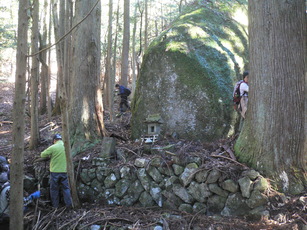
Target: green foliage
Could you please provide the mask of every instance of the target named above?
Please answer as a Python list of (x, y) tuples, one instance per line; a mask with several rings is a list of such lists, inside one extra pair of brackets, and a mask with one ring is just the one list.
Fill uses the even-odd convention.
[(8, 17), (8, 13), (10, 9), (4, 6), (3, 6), (1, 7), (0, 8), (0, 45), (1, 49), (6, 48), (14, 48), (16, 47), (17, 37), (16, 31), (17, 25), (9, 18)]

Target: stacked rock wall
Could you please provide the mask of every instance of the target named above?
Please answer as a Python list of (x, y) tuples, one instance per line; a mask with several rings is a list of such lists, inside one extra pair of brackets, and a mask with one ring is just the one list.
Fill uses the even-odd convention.
[(81, 169), (78, 180), (78, 190), (81, 200), (100, 201), (104, 201), (110, 205), (151, 207), (154, 206), (171, 209), (177, 209), (191, 213), (201, 212), (209, 215), (220, 214), (227, 216), (234, 216), (249, 215), (258, 217), (266, 213), (265, 206), (269, 200), (265, 194), (268, 187), (267, 180), (254, 170), (234, 168), (232, 162), (231, 166), (226, 163), (220, 165), (216, 163), (210, 164), (205, 164), (201, 158), (197, 157), (192, 157), (188, 162), (180, 163), (182, 161), (178, 157), (172, 156), (171, 160), (167, 161), (158, 156), (152, 157), (144, 157), (135, 159), (134, 163), (121, 164), (110, 167), (111, 163), (106, 161), (102, 158), (96, 158), (92, 160), (92, 167)]

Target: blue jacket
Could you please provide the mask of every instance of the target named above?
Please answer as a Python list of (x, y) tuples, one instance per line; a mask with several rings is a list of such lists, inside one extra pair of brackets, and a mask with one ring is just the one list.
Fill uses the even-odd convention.
[(127, 93), (131, 91), (127, 88), (121, 85), (119, 87), (119, 95), (128, 96), (131, 94), (129, 93)]

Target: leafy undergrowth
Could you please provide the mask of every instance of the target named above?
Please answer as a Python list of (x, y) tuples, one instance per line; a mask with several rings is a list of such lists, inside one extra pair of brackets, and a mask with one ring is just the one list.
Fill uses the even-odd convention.
[[(259, 220), (251, 220), (244, 217), (235, 218), (216, 216), (206, 216), (200, 213), (190, 214), (175, 210), (167, 210), (155, 207), (142, 208), (138, 207), (129, 207), (109, 206), (105, 202), (97, 203), (83, 202), (80, 209), (67, 210), (63, 207), (58, 209), (53, 209), (47, 200), (41, 199), (31, 205), (24, 217), (25, 229), (89, 229), (93, 225), (100, 225), (102, 229), (153, 229), (159, 225), (164, 230), (180, 229), (240, 230), (271, 230), (275, 229), (284, 230), (307, 229), (307, 194), (294, 197), (286, 196), (270, 189), (267, 193), (270, 201), (267, 208), (270, 215)], [(181, 147), (172, 150), (171, 154), (179, 155), (183, 159), (190, 154), (200, 156), (211, 164), (239, 170), (247, 167), (234, 160), (232, 149), (235, 137), (215, 143), (199, 143), (165, 137), (156, 144), (162, 147), (174, 143)], [(12, 151), (12, 110), (14, 85), (10, 83), (0, 83), (0, 155), (11, 157)], [(129, 128), (130, 114), (128, 113), (117, 119), (114, 123), (110, 123), (106, 112), (105, 125), (109, 132), (114, 134), (117, 139), (117, 148), (121, 148), (128, 153), (128, 157), (123, 162), (119, 160), (114, 162), (114, 167), (131, 162), (136, 158), (147, 154), (142, 143), (129, 141)], [(28, 145), (30, 132), (29, 121), (29, 116), (26, 116), (25, 143), (25, 175), (34, 176), (33, 162), (42, 150), (49, 146), (52, 134), (61, 130), (61, 122), (59, 117), (54, 117), (50, 123), (44, 115), (40, 119), (40, 144), (36, 150), (30, 151)], [(77, 162), (83, 159), (90, 159), (96, 156), (100, 150), (100, 146), (99, 145), (81, 153), (73, 159)], [(163, 157), (166, 164), (171, 164), (167, 155)]]

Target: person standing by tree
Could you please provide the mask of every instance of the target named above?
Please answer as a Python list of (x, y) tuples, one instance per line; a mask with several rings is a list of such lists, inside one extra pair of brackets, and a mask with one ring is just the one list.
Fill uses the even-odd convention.
[(41, 153), (41, 158), (43, 159), (50, 158), (50, 194), (53, 208), (58, 208), (59, 204), (59, 197), (60, 185), (62, 185), (62, 191), (64, 199), (65, 204), (67, 208), (72, 208), (72, 201), (70, 191), (67, 174), (67, 170), (65, 150), (64, 143), (60, 134), (56, 134), (53, 138), (53, 144)]
[[(116, 116), (119, 117), (126, 111), (126, 109), (130, 109), (130, 107), (128, 103), (128, 97), (131, 93), (131, 91), (127, 88), (121, 85), (117, 84), (115, 86), (119, 91), (118, 96), (119, 94), (121, 98), (120, 105), (120, 113)], [(125, 105), (125, 109), (124, 107)]]
[(241, 115), (245, 120), (245, 114), (247, 110), (248, 96), (249, 87), (248, 84), (248, 76), (249, 74), (246, 70), (243, 74), (243, 82), (240, 84), (239, 88), (241, 100), (240, 101), (240, 105)]

